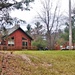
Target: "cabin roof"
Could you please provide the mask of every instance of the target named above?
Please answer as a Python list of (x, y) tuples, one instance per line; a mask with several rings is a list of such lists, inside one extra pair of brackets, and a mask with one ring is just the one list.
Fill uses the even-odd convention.
[(31, 36), (26, 33), (19, 25), (17, 25), (7, 30), (8, 32), (8, 36), (15, 32), (15, 31), (19, 29), (23, 32), (32, 40), (33, 40)]

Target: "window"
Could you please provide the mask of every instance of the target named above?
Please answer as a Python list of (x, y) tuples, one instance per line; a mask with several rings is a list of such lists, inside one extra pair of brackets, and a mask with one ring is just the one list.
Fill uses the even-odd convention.
[(9, 40), (8, 42), (8, 46), (14, 46), (14, 41), (13, 40)]
[(0, 44), (1, 46), (1, 42), (0, 40)]
[(22, 45), (23, 46), (27, 46), (27, 42), (24, 42), (23, 40)]
[(14, 46), (14, 37), (11, 37), (8, 41), (8, 46)]
[(22, 37), (22, 40), (26, 40), (26, 38)]
[(11, 37), (12, 40), (14, 40), (14, 37)]
[(6, 41), (2, 40), (1, 45), (6, 45)]

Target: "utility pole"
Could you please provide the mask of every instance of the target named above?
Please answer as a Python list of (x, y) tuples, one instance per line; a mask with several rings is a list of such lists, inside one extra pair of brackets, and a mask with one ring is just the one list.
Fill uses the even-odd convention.
[(71, 51), (72, 47), (72, 30), (71, 17), (71, 0), (69, 0), (69, 48)]

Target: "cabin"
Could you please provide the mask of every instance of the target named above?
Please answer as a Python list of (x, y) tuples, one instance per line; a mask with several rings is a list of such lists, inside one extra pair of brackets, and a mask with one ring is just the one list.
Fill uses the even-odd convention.
[[(0, 50), (18, 50), (27, 49), (31, 49), (31, 43), (32, 39), (31, 36), (30, 36), (18, 25), (15, 26), (7, 30), (7, 38), (2, 40), (1, 38), (0, 43)], [(6, 36), (1, 37), (4, 38)], [(2, 34), (3, 34), (3, 33), (2, 32)]]

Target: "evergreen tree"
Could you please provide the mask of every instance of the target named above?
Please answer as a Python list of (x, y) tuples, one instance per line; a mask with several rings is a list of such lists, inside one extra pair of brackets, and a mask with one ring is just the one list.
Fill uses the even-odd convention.
[[(67, 22), (65, 23), (66, 27), (64, 30), (63, 34), (61, 35), (62, 39), (63, 37), (65, 41), (69, 41), (69, 23)], [(75, 16), (72, 16), (71, 18), (72, 30), (72, 42), (75, 43)]]
[(27, 31), (26, 31), (30, 36), (31, 34), (31, 25), (29, 23), (27, 26)]

